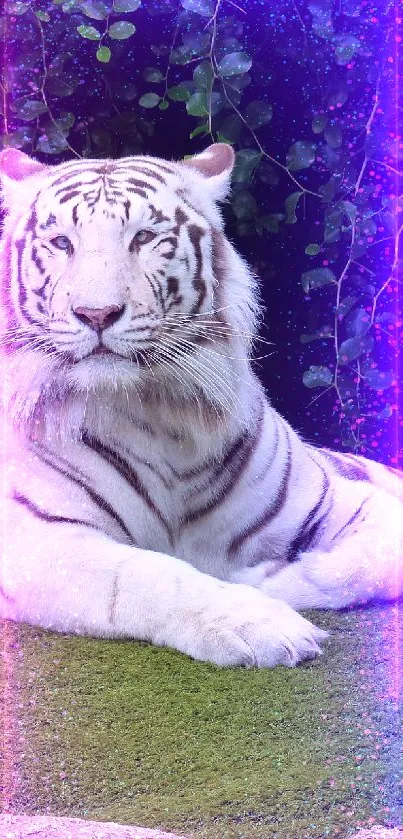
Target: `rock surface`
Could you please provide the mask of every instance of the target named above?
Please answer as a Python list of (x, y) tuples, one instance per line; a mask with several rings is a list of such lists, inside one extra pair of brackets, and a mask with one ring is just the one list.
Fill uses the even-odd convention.
[[(45, 816), (37, 816), (2, 814), (0, 818), (0, 839), (29, 839), (33, 837), (37, 839), (186, 839), (186, 837), (156, 829), (138, 827), (108, 822), (98, 822), (72, 818)], [(360, 830), (349, 838), (351, 839), (403, 839), (403, 828), (388, 828), (380, 825)], [(290, 839), (305, 839), (305, 837), (290, 837)]]
[(176, 834), (164, 832), (160, 830), (135, 826), (121, 825), (109, 822), (98, 822), (72, 818), (48, 816), (2, 814), (0, 818), (0, 839), (47, 839), (186, 839), (186, 837), (180, 837)]
[(351, 839), (403, 839), (403, 828), (389, 828), (379, 825), (375, 825), (370, 828), (363, 829), (352, 836)]

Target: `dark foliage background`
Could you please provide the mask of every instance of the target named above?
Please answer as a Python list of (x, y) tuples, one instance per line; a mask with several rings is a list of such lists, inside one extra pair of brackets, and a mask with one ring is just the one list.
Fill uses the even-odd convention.
[(36, 0), (6, 0), (1, 23), (5, 57), (2, 84), (3, 121), (2, 145), (18, 147), (49, 164), (76, 156), (117, 157), (139, 152), (178, 159), (201, 150), (212, 141), (231, 141), (237, 153), (232, 200), (226, 208), (227, 233), (259, 273), (267, 311), (263, 337), (274, 345), (258, 344), (256, 355), (270, 355), (255, 364), (275, 406), (310, 440), (363, 454), (397, 465), (403, 453), (399, 418), (398, 354), (403, 322), (400, 306), (399, 253), (403, 206), (399, 166), (399, 122), (401, 107), (398, 97), (399, 10), (396, 0), (288, 0), (277, 4), (256, 0)]

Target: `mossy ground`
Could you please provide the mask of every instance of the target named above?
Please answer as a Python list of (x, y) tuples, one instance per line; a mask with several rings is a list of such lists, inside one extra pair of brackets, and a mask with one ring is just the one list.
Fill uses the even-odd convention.
[(203, 839), (310, 839), (341, 836), (372, 820), (393, 825), (403, 821), (403, 783), (398, 701), (399, 674), (402, 670), (402, 607), (386, 606), (336, 613), (318, 613), (309, 616), (332, 633), (321, 658), (292, 670), (281, 667), (266, 671), (224, 670), (192, 661), (174, 651), (138, 643), (72, 638), (10, 624), (3, 625), (4, 764), (2, 769), (3, 801), (15, 812), (41, 812), (164, 827)]

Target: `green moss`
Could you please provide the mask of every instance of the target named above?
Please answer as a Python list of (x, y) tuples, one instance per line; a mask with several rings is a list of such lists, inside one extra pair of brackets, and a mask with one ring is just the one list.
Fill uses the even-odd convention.
[(205, 839), (269, 839), (300, 839), (342, 835), (372, 817), (383, 823), (397, 824), (402, 790), (397, 703), (393, 696), (397, 674), (398, 637), (403, 621), (395, 606), (310, 616), (333, 632), (321, 659), (292, 670), (281, 667), (267, 671), (224, 670), (192, 661), (174, 651), (131, 642), (112, 642), (59, 636), (30, 628), (6, 625), (4, 632), (4, 658), (11, 676), (5, 704), (6, 762), (2, 772), (16, 812), (45, 812), (169, 828)]

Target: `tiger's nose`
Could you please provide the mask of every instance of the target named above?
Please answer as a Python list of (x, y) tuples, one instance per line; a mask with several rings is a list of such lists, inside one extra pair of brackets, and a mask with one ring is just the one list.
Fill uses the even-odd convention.
[(110, 326), (120, 318), (124, 310), (124, 307), (114, 306), (110, 306), (99, 309), (86, 307), (78, 307), (72, 310), (77, 318), (83, 323), (89, 326), (95, 330), (100, 331)]

